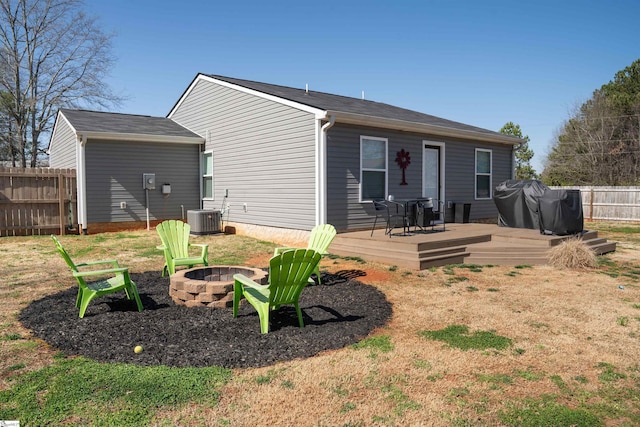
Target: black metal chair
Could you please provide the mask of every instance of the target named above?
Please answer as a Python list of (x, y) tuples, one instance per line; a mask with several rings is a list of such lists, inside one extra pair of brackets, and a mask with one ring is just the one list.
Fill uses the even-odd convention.
[(387, 223), (385, 227), (385, 235), (386, 233), (386, 227), (388, 227), (388, 207), (385, 201), (381, 200), (374, 200), (373, 202), (376, 216), (374, 222), (371, 232), (372, 237), (376, 226), (378, 218), (384, 218)]
[(408, 203), (401, 203), (393, 201), (386, 202), (388, 209), (387, 229), (386, 233), (391, 237), (394, 228), (402, 228), (403, 230), (402, 235), (410, 235), (410, 227), (412, 214), (410, 212), (408, 208)]
[(442, 225), (442, 230), (440, 231), (446, 231), (445, 209), (445, 202), (443, 201), (439, 201), (439, 206), (437, 211), (433, 211), (434, 217), (434, 226), (438, 225)]
[(403, 235), (407, 235), (409, 232), (409, 217), (405, 210), (405, 206), (401, 203), (392, 201), (374, 200), (373, 202), (376, 215), (371, 232), (372, 237), (376, 226), (378, 218), (384, 218), (385, 222), (385, 235), (389, 235), (391, 237), (393, 229), (403, 227)]
[(433, 208), (426, 206), (426, 204), (419, 200), (415, 208), (416, 209), (415, 218), (416, 218), (415, 225), (416, 229), (418, 228), (423, 231), (430, 226), (433, 231), (433, 223), (434, 217)]
[(418, 200), (415, 209), (415, 225), (416, 229), (419, 228), (423, 231), (429, 226), (433, 232), (436, 225), (442, 225), (443, 227), (442, 231), (445, 231), (445, 225), (444, 218), (440, 221), (442, 210), (435, 211), (431, 199), (421, 199), (423, 200)]

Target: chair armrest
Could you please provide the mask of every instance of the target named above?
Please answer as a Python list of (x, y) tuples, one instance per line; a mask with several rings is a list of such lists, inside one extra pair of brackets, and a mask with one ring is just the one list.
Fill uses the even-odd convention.
[(201, 256), (206, 259), (208, 256), (208, 244), (190, 243), (188, 245), (189, 247), (194, 246), (192, 247), (197, 247), (201, 248)]
[(123, 268), (119, 268), (100, 270), (96, 270), (80, 272), (73, 272), (73, 276), (76, 277), (80, 277), (98, 275), (115, 274), (128, 272), (128, 268), (124, 267)]
[(276, 247), (274, 251), (274, 256), (276, 256), (282, 253), (287, 251), (292, 250), (298, 249), (299, 248), (291, 247)]
[(119, 268), (119, 265), (117, 260), (101, 260), (97, 261), (94, 261), (77, 264), (76, 265), (77, 267), (92, 266), (102, 264), (110, 264), (115, 268)]
[(157, 250), (163, 250), (167, 248), (163, 245), (159, 245), (157, 246), (156, 247)]
[(244, 286), (258, 290), (263, 290), (269, 287), (268, 285), (261, 285), (257, 283), (243, 274), (238, 273), (233, 276), (235, 282), (239, 282), (240, 283)]

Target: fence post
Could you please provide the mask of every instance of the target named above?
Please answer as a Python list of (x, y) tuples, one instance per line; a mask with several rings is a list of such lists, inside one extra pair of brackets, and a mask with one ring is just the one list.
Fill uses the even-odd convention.
[(59, 209), (59, 216), (60, 236), (64, 235), (65, 211), (64, 206), (65, 208), (65, 194), (66, 196), (65, 187), (65, 180), (63, 174), (59, 173), (57, 176), (58, 182), (58, 189), (59, 195), (58, 199)]
[(594, 196), (594, 191), (593, 186), (590, 190), (591, 195), (590, 202), (590, 207), (589, 220), (592, 221), (593, 221), (593, 214)]

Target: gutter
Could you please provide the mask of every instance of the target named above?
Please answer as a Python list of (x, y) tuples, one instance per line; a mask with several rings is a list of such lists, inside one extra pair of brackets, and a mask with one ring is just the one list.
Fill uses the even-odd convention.
[(328, 178), (327, 173), (327, 132), (336, 122), (334, 115), (328, 115), (322, 119), (318, 119), (317, 123), (319, 127), (323, 119), (329, 121), (321, 126), (317, 142), (316, 163), (316, 180), (317, 184), (316, 199), (316, 225), (325, 224), (327, 221), (327, 182)]
[(77, 190), (77, 215), (80, 232), (84, 235), (88, 235), (87, 226), (87, 205), (86, 182), (85, 148), (87, 141), (87, 137), (80, 135), (77, 136), (76, 153), (76, 176), (77, 184), (76, 182)]
[(125, 133), (103, 132), (78, 132), (78, 136), (85, 140), (94, 139), (116, 141), (138, 142), (161, 143), (171, 143), (194, 144), (204, 144), (204, 138), (197, 136), (190, 137), (186, 136), (154, 135), (147, 134)]
[(471, 139), (477, 141), (514, 145), (521, 144), (521, 139), (497, 133), (486, 133), (469, 130), (455, 129), (448, 127), (394, 119), (376, 117), (361, 114), (333, 111), (327, 111), (327, 114), (334, 117), (341, 123), (357, 125), (364, 125), (374, 127), (382, 127), (396, 130), (420, 133), (425, 133), (436, 136), (465, 139)]

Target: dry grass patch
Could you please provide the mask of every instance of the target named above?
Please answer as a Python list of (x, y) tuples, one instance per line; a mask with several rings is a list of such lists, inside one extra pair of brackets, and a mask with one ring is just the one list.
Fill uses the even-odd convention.
[(550, 265), (559, 268), (579, 269), (594, 268), (597, 266), (597, 258), (595, 254), (583, 240), (577, 238), (573, 238), (564, 241), (558, 245), (550, 249), (548, 253), (549, 261)]

